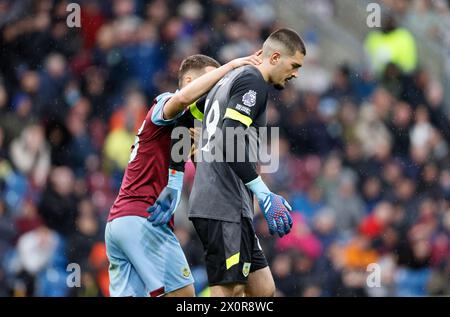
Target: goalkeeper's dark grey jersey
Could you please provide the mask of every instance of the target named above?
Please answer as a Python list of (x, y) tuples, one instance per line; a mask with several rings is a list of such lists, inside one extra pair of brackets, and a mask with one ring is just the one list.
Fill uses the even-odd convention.
[[(222, 163), (212, 159), (214, 155), (223, 151), (222, 129), (225, 118), (239, 121), (247, 127), (266, 127), (266, 107), (268, 91), (268, 86), (258, 69), (252, 66), (245, 66), (232, 71), (225, 76), (211, 89), (206, 99), (204, 115), (202, 123), (202, 135), (198, 151), (198, 159), (194, 183), (190, 198), (189, 217), (207, 218), (232, 222), (240, 222), (242, 217), (253, 218), (253, 196), (242, 181), (231, 168), (223, 156)], [(230, 151), (227, 146), (226, 151)]]

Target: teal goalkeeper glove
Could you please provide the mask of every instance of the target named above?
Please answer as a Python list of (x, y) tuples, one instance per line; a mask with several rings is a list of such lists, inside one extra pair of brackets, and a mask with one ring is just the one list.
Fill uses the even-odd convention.
[(153, 206), (149, 207), (147, 210), (151, 215), (146, 219), (150, 222), (155, 226), (163, 225), (168, 223), (180, 202), (181, 198), (182, 189), (183, 181), (183, 177), (184, 173), (182, 172), (171, 169), (169, 169), (169, 176), (168, 185), (164, 188), (155, 202)]
[(268, 224), (270, 234), (274, 234), (277, 233), (281, 237), (290, 232), (293, 222), (289, 212), (293, 210), (292, 209), (288, 202), (282, 197), (271, 192), (259, 176), (259, 177), (248, 183), (246, 185), (255, 195), (258, 201), (260, 207)]

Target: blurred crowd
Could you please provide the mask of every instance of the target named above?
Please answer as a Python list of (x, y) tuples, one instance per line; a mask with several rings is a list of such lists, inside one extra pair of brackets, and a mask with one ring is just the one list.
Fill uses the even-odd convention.
[[(207, 54), (222, 62), (257, 51), (265, 37), (281, 25), (271, 0), (101, 0), (71, 1), (81, 3), (81, 28), (69, 28), (66, 23), (68, 0), (0, 0), (0, 296), (108, 296), (108, 268), (103, 235), (107, 215), (118, 191), (134, 137), (155, 94), (176, 90), (178, 68), (182, 59), (193, 53)], [(294, 227), (289, 235), (280, 239), (270, 236), (265, 222), (258, 210), (253, 221), (273, 273), (279, 296), (399, 296), (450, 295), (450, 122), (445, 108), (441, 83), (415, 64), (406, 72), (402, 67), (403, 60), (387, 59), (375, 74), (356, 65), (342, 65), (331, 73), (320, 66), (320, 51), (314, 30), (298, 30), (306, 35), (307, 55), (298, 82), (279, 92), (273, 91), (268, 107), (269, 126), (280, 127), (279, 170), (263, 176), (271, 189), (287, 197), (293, 207)], [(176, 216), (176, 233), (191, 265), (197, 294), (208, 294), (201, 245), (186, 216), (186, 200), (195, 171), (191, 163), (186, 170), (184, 197)], [(67, 288), (67, 280), (76, 269), (67, 269), (68, 263), (77, 263), (81, 272), (80, 287)], [(381, 287), (368, 287), (367, 278), (379, 269)]]

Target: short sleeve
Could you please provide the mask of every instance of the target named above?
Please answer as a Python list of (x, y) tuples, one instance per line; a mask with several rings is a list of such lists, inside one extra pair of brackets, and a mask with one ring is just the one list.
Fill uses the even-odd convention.
[(267, 84), (255, 74), (251, 73), (247, 73), (237, 78), (230, 91), (230, 97), (224, 117), (225, 120), (227, 118), (238, 121), (248, 127), (251, 125), (260, 112), (266, 108), (267, 96)]
[(161, 94), (156, 97), (154, 103), (154, 107), (151, 118), (152, 122), (156, 125), (163, 126), (173, 124), (177, 119), (183, 115), (184, 111), (180, 112), (178, 115), (171, 119), (164, 119), (163, 114), (163, 110), (164, 106), (169, 99), (175, 94), (167, 92), (162, 94)]

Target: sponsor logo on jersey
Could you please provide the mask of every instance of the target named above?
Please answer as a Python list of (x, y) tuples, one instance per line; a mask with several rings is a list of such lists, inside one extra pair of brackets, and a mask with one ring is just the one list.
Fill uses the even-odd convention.
[(244, 106), (240, 104), (237, 104), (236, 106), (236, 110), (240, 111), (248, 115), (250, 115), (251, 111), (250, 108)]

